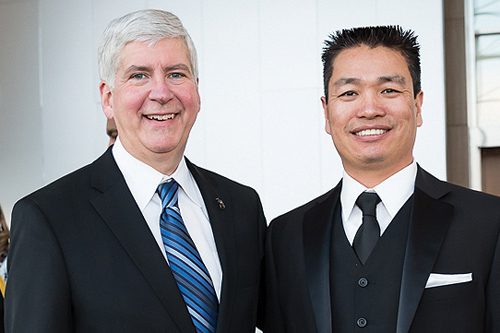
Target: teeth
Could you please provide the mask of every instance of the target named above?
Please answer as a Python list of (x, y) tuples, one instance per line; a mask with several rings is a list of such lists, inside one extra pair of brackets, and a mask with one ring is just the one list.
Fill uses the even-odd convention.
[(362, 136), (379, 135), (383, 134), (388, 131), (381, 129), (366, 129), (368, 130), (363, 130), (359, 132), (355, 133), (358, 136)]
[(175, 114), (166, 114), (164, 115), (148, 115), (147, 118), (151, 120), (164, 121), (164, 120), (173, 119), (175, 116)]

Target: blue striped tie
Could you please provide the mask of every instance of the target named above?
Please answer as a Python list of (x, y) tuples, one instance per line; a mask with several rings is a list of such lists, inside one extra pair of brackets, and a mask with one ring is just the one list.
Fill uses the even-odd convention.
[(160, 219), (160, 229), (164, 246), (170, 267), (186, 305), (197, 332), (212, 333), (216, 331), (218, 304), (217, 297), (209, 274), (183, 222), (178, 205), (178, 192), (179, 184), (173, 179), (169, 179), (166, 183), (160, 184), (157, 191), (162, 201), (162, 211)]

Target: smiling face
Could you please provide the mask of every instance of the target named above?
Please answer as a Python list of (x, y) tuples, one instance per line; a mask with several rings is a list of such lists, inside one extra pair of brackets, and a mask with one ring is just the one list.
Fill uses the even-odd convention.
[(120, 140), (127, 151), (136, 158), (165, 174), (171, 174), (176, 168), (183, 155), (190, 131), (195, 121), (200, 108), (200, 100), (198, 92), (197, 78), (193, 74), (189, 55), (185, 42), (179, 38), (165, 38), (152, 45), (142, 42), (135, 41), (128, 44), (122, 50), (115, 78), (114, 88), (105, 82), (101, 82), (100, 87), (102, 105), (107, 118), (115, 120)]
[(412, 153), (417, 129), (422, 124), (421, 109), (424, 93), (420, 92), (414, 97), (411, 75), (404, 57), (398, 52), (385, 47), (370, 48), (364, 45), (340, 51), (333, 64), (333, 69), (328, 88), (329, 93), (328, 102), (323, 96), (322, 100), (326, 122), (326, 130), (331, 136), (347, 173), (366, 186), (373, 187), (411, 163), (413, 159)]

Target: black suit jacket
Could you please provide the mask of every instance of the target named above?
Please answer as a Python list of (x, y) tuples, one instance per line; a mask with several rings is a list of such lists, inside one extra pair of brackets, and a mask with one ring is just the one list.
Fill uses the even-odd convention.
[[(12, 216), (11, 247), (9, 254), (9, 281), (6, 293), (6, 332), (27, 332), (174, 332), (191, 333), (195, 330), (171, 272), (116, 164), (109, 149), (105, 154), (91, 164), (45, 187), (22, 199), (15, 205)], [(255, 328), (264, 242), (265, 221), (259, 197), (254, 190), (196, 166), (187, 161), (187, 165), (200, 189), (208, 212), (223, 272), (223, 276), (217, 332), (254, 332)]]
[[(500, 198), (460, 187), (441, 181), (419, 168), (416, 180), (414, 199), (403, 269), (397, 318), (397, 333), (414, 332), (500, 332)], [(324, 333), (331, 332), (331, 318), (329, 277), (330, 239), (334, 208), (339, 202), (341, 182), (333, 190), (301, 207), (275, 219), (270, 225), (266, 243), (266, 277), (267, 291), (266, 332), (277, 332)], [(450, 274), (471, 273), (474, 281), (431, 288), (424, 288), (430, 273)]]

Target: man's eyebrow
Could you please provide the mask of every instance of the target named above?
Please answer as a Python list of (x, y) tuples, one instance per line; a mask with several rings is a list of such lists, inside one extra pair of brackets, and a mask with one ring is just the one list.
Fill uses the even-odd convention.
[(183, 70), (190, 71), (190, 67), (188, 65), (181, 63), (179, 64), (177, 64), (165, 67), (164, 70), (166, 72), (174, 70)]
[[(154, 70), (151, 67), (147, 66), (142, 66), (132, 65), (125, 69), (124, 73), (137, 72), (135, 71), (142, 72), (150, 72)], [(163, 69), (164, 72), (168, 72), (176, 70), (179, 70), (190, 71), (190, 67), (188, 65), (181, 63), (177, 64), (176, 64), (168, 66), (164, 68)]]
[(405, 77), (404, 77), (400, 75), (393, 75), (389, 76), (382, 76), (378, 78), (379, 83), (394, 82), (401, 85), (405, 85), (406, 81)]
[(151, 71), (151, 68), (147, 66), (140, 66), (132, 65), (125, 69), (124, 73), (136, 72), (137, 71), (143, 72), (147, 72)]
[(355, 84), (360, 82), (361, 80), (357, 78), (347, 77), (345, 78), (341, 78), (337, 80), (333, 83), (335, 87), (338, 87), (349, 84)]
[[(385, 76), (381, 76), (376, 79), (380, 83), (393, 82), (398, 84), (403, 85), (407, 82), (404, 76), (398, 75), (389, 75)], [(351, 77), (346, 77), (344, 78), (340, 78), (332, 84), (336, 87), (338, 87), (349, 84), (355, 84), (359, 83), (362, 79)]]

